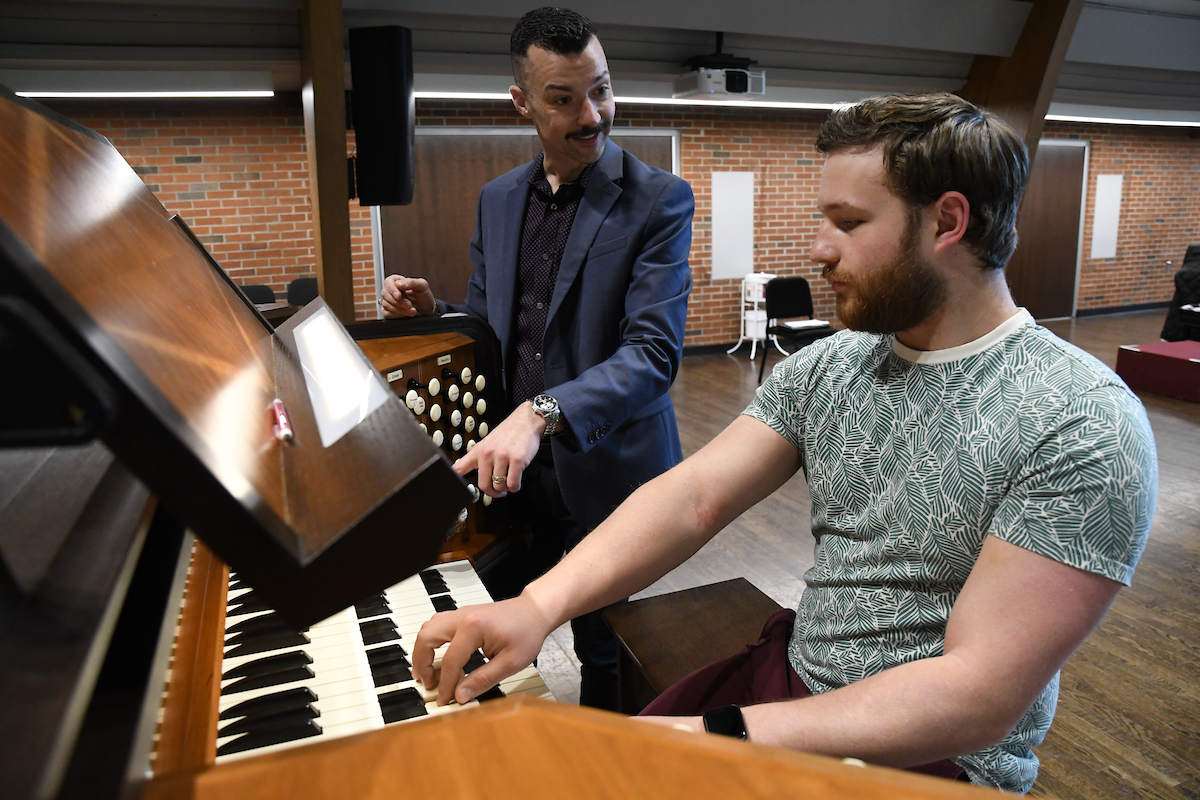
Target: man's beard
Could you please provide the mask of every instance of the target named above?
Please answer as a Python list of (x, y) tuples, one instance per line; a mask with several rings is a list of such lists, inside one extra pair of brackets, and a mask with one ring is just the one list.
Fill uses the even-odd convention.
[(863, 278), (850, 281), (836, 275), (836, 270), (825, 272), (827, 278), (846, 283), (848, 289), (853, 289), (853, 298), (844, 293), (836, 298), (836, 311), (840, 320), (850, 329), (877, 334), (891, 334), (911, 329), (928, 319), (946, 300), (947, 292), (945, 279), (917, 251), (918, 220), (912, 220), (906, 229), (899, 253), (886, 265)]

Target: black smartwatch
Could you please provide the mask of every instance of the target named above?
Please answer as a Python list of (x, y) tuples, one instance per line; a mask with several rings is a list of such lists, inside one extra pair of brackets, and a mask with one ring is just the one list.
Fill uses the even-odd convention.
[(742, 740), (748, 740), (748, 735), (741, 708), (736, 705), (726, 705), (704, 712), (702, 718), (706, 732), (723, 735)]

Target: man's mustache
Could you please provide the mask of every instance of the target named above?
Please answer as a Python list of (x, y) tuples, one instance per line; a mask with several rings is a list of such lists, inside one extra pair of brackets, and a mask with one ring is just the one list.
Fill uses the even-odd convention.
[(610, 125), (606, 120), (599, 125), (591, 128), (586, 128), (578, 130), (569, 134), (567, 138), (588, 138), (594, 135), (601, 134), (606, 134), (609, 129)]

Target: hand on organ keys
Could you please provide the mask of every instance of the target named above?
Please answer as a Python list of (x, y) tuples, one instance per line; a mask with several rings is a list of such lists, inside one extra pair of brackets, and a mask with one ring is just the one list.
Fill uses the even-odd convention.
[[(428, 690), (437, 689), (437, 703), (442, 706), (454, 701), (464, 704), (479, 697), (488, 689), (533, 663), (545, 639), (554, 628), (533, 602), (523, 595), (510, 600), (464, 608), (436, 615), (424, 624), (417, 635), (412, 653), (413, 675)], [(473, 671), (469, 669), (472, 655), (480, 650), (490, 660)], [(435, 651), (446, 645), (439, 664), (435, 664)]]

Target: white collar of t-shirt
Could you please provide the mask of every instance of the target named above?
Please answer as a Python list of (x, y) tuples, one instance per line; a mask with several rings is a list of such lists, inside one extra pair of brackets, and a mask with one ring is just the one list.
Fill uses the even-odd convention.
[(933, 365), (949, 363), (983, 352), (1022, 327), (1034, 324), (1034, 320), (1026, 309), (1020, 308), (1017, 312), (987, 334), (970, 342), (957, 346), (940, 350), (926, 351), (916, 350), (906, 346), (898, 340), (894, 340), (893, 349), (896, 355), (914, 364)]

